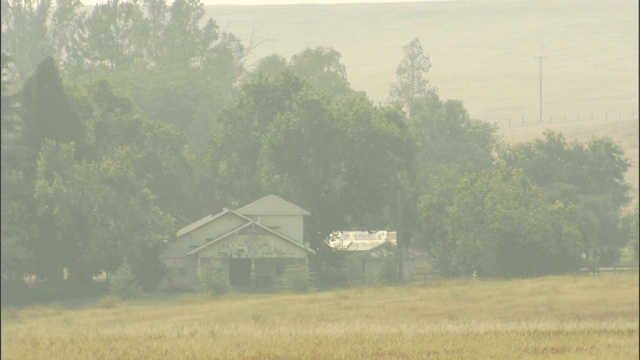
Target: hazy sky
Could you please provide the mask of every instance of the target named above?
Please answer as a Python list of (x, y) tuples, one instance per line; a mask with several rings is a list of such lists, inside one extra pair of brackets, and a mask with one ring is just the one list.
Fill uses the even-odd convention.
[[(298, 4), (330, 4), (353, 3), (393, 3), (408, 2), (431, 1), (447, 1), (445, 0), (201, 0), (204, 5), (275, 5)], [(93, 5), (98, 3), (106, 2), (103, 0), (86, 0), (81, 2), (85, 5)], [(172, 2), (172, 0), (167, 0), (168, 4)]]
[(234, 0), (201, 0), (206, 5), (218, 5), (222, 4), (241, 5), (272, 5), (295, 4), (329, 4), (352, 3), (389, 3), (410, 2), (425, 1), (423, 0)]

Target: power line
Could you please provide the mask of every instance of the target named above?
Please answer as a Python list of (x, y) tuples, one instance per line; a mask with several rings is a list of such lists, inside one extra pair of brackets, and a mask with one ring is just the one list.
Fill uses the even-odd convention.
[(543, 59), (547, 59), (549, 57), (543, 56), (537, 56), (539, 57), (535, 57), (535, 58), (540, 60), (540, 75), (539, 79), (540, 83), (540, 87), (539, 106), (539, 122), (543, 123), (542, 110), (542, 61)]

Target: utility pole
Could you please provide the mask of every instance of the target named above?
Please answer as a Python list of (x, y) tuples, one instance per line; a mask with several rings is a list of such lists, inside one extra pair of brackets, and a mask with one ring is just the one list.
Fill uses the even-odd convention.
[(549, 57), (543, 56), (537, 56), (539, 57), (535, 57), (535, 58), (540, 60), (540, 73), (539, 78), (540, 83), (539, 110), (539, 120), (541, 124), (543, 122), (542, 111), (542, 60), (547, 58)]

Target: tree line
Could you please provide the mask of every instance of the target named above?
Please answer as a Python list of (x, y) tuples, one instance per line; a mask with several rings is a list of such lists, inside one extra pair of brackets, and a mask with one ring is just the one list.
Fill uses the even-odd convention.
[[(2, 280), (21, 281), (26, 273), (54, 281), (86, 282), (103, 271), (114, 273), (125, 258), (140, 281), (149, 288), (164, 275), (158, 255), (181, 227), (210, 212), (213, 202), (236, 208), (268, 193), (276, 193), (313, 213), (305, 223), (305, 236), (319, 255), (317, 261), (340, 262), (324, 241), (332, 231), (350, 229), (396, 229), (399, 247), (418, 249), (428, 253), (435, 268), (447, 276), (521, 277), (565, 273), (586, 265), (617, 262), (620, 248), (629, 244), (638, 254), (637, 211), (622, 213), (630, 201), (624, 177), (630, 162), (611, 138), (595, 138), (585, 143), (572, 142), (549, 130), (542, 139), (507, 147), (496, 134), (496, 125), (471, 119), (461, 100), (443, 100), (426, 76), (432, 64), (417, 38), (406, 45), (387, 104), (374, 104), (365, 93), (352, 90), (339, 51), (326, 47), (308, 48), (288, 59), (274, 53), (250, 67), (244, 63), (251, 44), (246, 46), (231, 33), (220, 32), (214, 20), (205, 18), (200, 0), (105, 1), (87, 12), (78, 0), (2, 1)], [(337, 281), (328, 274), (323, 281)]]

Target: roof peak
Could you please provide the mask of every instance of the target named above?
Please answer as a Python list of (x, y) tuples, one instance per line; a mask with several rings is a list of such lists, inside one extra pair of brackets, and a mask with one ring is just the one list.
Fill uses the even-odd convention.
[(269, 194), (255, 201), (236, 210), (237, 213), (245, 215), (311, 215), (308, 211), (290, 202), (285, 200), (278, 196), (273, 194)]

